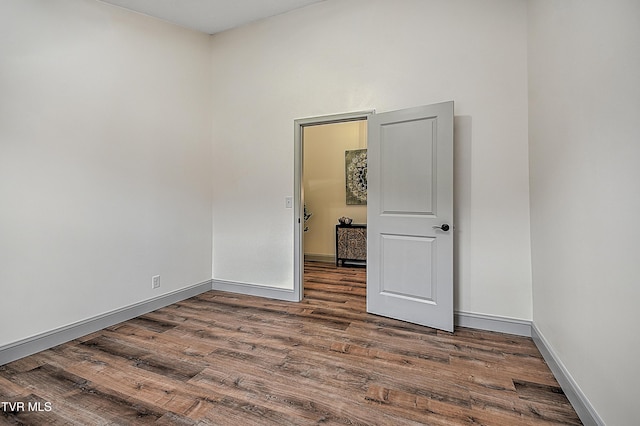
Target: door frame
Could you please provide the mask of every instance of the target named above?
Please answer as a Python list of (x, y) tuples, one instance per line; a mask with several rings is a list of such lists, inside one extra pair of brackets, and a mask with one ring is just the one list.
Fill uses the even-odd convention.
[(294, 299), (298, 301), (302, 300), (304, 296), (304, 282), (303, 278), (304, 270), (304, 246), (303, 242), (304, 234), (303, 229), (304, 225), (303, 214), (304, 207), (303, 172), (304, 155), (303, 150), (303, 136), (305, 127), (356, 121), (367, 121), (370, 116), (375, 113), (375, 109), (355, 112), (321, 116), (298, 119), (294, 120), (294, 214), (293, 214), (294, 226)]

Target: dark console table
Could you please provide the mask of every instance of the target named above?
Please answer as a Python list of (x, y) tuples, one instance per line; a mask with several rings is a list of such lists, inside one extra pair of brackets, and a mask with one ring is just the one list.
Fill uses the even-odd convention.
[(344, 267), (344, 261), (351, 262), (365, 263), (367, 255), (367, 224), (354, 224), (348, 225), (336, 224), (336, 267), (341, 260)]

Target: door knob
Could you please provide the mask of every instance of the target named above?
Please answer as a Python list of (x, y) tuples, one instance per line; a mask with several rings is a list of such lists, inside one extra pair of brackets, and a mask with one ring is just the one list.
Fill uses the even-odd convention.
[(444, 224), (440, 226), (432, 226), (434, 227), (432, 228), (439, 229), (446, 232), (447, 231), (450, 229), (450, 225), (449, 225), (445, 223), (446, 224)]

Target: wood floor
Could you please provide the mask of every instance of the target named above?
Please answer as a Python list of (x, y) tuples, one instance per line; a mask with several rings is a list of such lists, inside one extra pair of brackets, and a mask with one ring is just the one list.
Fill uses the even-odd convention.
[(212, 291), (0, 367), (0, 424), (71, 425), (126, 425), (147, 424), (180, 425), (294, 425), (317, 424), (382, 425), (426, 424), (431, 425), (495, 425), (580, 424), (579, 420), (530, 338), (459, 328), (453, 334), (365, 314), (365, 268), (337, 268), (331, 264), (309, 263), (305, 265), (305, 300), (301, 303), (282, 302)]

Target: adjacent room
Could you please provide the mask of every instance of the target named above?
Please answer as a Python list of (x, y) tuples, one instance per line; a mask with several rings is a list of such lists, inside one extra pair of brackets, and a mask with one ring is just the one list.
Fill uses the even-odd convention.
[(366, 265), (366, 239), (360, 240), (360, 246), (351, 253), (338, 253), (338, 235), (341, 219), (349, 219), (349, 229), (360, 229), (362, 234), (366, 235), (367, 210), (366, 199), (366, 136), (367, 120), (357, 120), (340, 123), (322, 124), (303, 127), (303, 177), (304, 253), (304, 260), (337, 264), (345, 261), (362, 266)]
[[(0, 423), (316, 424), (321, 423), (396, 424), (635, 424), (640, 342), (632, 328), (639, 323), (637, 277), (640, 198), (640, 119), (640, 3), (633, 0), (283, 0), (243, 6), (222, 0), (194, 1), (2, 0), (0, 8)], [(450, 105), (450, 128), (435, 120), (428, 129), (450, 135), (452, 214), (433, 231), (451, 238), (452, 332), (367, 313), (367, 275), (380, 259), (357, 249), (340, 260), (338, 217), (372, 230), (362, 192), (348, 195), (348, 170), (363, 178), (362, 151), (376, 148), (370, 118), (427, 105)]]

